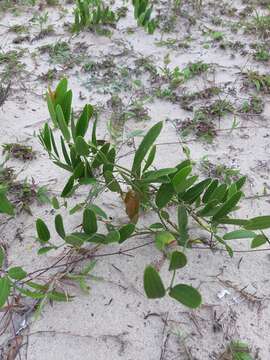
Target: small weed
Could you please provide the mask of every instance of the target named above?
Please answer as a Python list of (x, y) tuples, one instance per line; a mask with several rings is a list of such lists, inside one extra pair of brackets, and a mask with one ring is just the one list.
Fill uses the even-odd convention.
[(192, 78), (205, 72), (209, 69), (209, 64), (203, 63), (202, 61), (198, 61), (198, 62), (191, 63), (186, 66), (182, 71), (184, 78), (185, 82), (186, 81)]
[(77, 33), (83, 30), (83, 29), (96, 30), (99, 25), (114, 25), (118, 20), (116, 14), (107, 6), (100, 0), (77, 0), (76, 4), (76, 8), (74, 10), (74, 23), (72, 27), (72, 31)]
[(260, 73), (253, 71), (251, 71), (247, 73), (247, 79), (248, 83), (255, 87), (258, 92), (262, 92), (269, 93), (270, 91), (270, 74), (258, 74)]
[(265, 62), (269, 61), (270, 59), (270, 55), (269, 50), (263, 47), (258, 47), (256, 51), (253, 55), (254, 59), (258, 61)]
[(200, 61), (198, 62), (190, 63), (182, 70), (177, 66), (171, 70), (168, 66), (168, 64), (170, 60), (168, 59), (163, 61), (165, 62), (165, 67), (161, 68), (163, 80), (169, 82), (169, 86), (171, 90), (176, 89), (178, 86), (196, 76), (201, 74), (209, 69), (209, 65)]
[(30, 207), (33, 202), (36, 201), (40, 204), (49, 203), (48, 191), (46, 187), (38, 187), (33, 180), (30, 182), (26, 180), (20, 181), (16, 180), (16, 176), (13, 168), (7, 167), (3, 165), (5, 164), (0, 164), (0, 188), (7, 188), (7, 194), (13, 206), (15, 206), (18, 212), (25, 211), (32, 215)]
[(31, 183), (26, 180), (22, 181), (15, 181), (10, 184), (8, 190), (9, 196), (13, 205), (16, 206), (18, 212), (24, 211), (32, 215), (30, 206), (36, 201), (40, 204), (49, 203), (50, 201), (48, 195), (48, 191), (46, 187), (38, 187), (35, 183), (33, 179)]
[(198, 137), (203, 139), (208, 142), (212, 142), (213, 138), (217, 135), (216, 131), (216, 127), (213, 121), (216, 117), (221, 117), (226, 114), (235, 111), (232, 105), (229, 101), (220, 99), (215, 101), (210, 105), (201, 107), (194, 111), (194, 115), (192, 119), (189, 118), (177, 124), (178, 129), (180, 129), (183, 137), (187, 136), (191, 133), (193, 133)]
[(251, 356), (251, 353), (248, 344), (245, 343), (241, 341), (233, 341), (227, 346), (227, 350), (218, 358), (221, 360), (254, 360), (253, 356)]
[(9, 31), (17, 34), (27, 33), (28, 31), (28, 27), (25, 25), (16, 24), (16, 25), (11, 26), (9, 29)]
[(24, 69), (25, 65), (24, 64), (20, 62), (20, 60), (24, 53), (24, 50), (17, 51), (15, 50), (10, 50), (12, 51), (4, 52), (0, 52), (0, 64), (1, 66), (2, 64), (3, 68), (1, 75), (2, 81), (6, 81), (8, 82), (13, 78), (16, 76), (20, 75)]
[(51, 82), (57, 78), (57, 69), (53, 68), (51, 69), (50, 69), (45, 73), (43, 73), (40, 77), (41, 80), (47, 82), (51, 83)]
[(201, 91), (183, 95), (179, 98), (180, 103), (183, 109), (188, 110), (186, 111), (191, 111), (193, 110), (193, 106), (190, 104), (193, 102), (199, 100), (209, 99), (220, 94), (221, 93), (221, 89), (218, 87), (213, 86), (213, 87), (206, 88)]
[(63, 42), (59, 41), (54, 44), (46, 45), (40, 47), (39, 49), (41, 53), (48, 53), (50, 57), (50, 62), (52, 63), (69, 65), (74, 62), (71, 56), (71, 50), (67, 42)]
[(0, 107), (3, 106), (3, 105), (5, 102), (7, 100), (10, 88), (10, 82), (6, 85), (5, 86), (2, 80), (0, 83)]
[(226, 166), (228, 165), (222, 164), (215, 164), (211, 162), (206, 158), (208, 157), (204, 157), (201, 161), (200, 163), (200, 167), (203, 173), (208, 176), (219, 179), (221, 181), (229, 185), (235, 181), (236, 181), (242, 176), (239, 170), (235, 168), (231, 167)]
[(212, 104), (201, 109), (206, 115), (217, 117), (221, 117), (227, 114), (228, 113), (232, 113), (234, 110), (234, 108), (230, 101), (220, 99), (215, 101)]
[(3, 154), (7, 154), (9, 157), (22, 160), (25, 161), (33, 160), (35, 156), (35, 152), (33, 151), (31, 146), (28, 146), (17, 143), (7, 143), (2, 145), (3, 150)]
[(270, 32), (270, 15), (263, 15), (259, 14), (256, 10), (256, 13), (254, 17), (253, 15), (252, 21), (247, 24), (246, 29), (249, 32), (255, 33), (260, 35), (262, 38), (266, 38), (269, 36)]
[(224, 37), (224, 34), (222, 32), (218, 31), (211, 31), (210, 30), (209, 35), (212, 39), (213, 40), (217, 42), (222, 41)]
[(14, 170), (13, 168), (4, 166), (4, 164), (0, 164), (0, 185), (8, 186), (13, 182), (14, 182), (15, 177)]
[(137, 101), (132, 102), (132, 104), (130, 105), (125, 113), (126, 119), (133, 119), (137, 121), (146, 121), (150, 119), (150, 117), (148, 113), (148, 109), (146, 109), (141, 101), (135, 100)]
[(263, 112), (264, 108), (264, 104), (262, 99), (256, 96), (252, 96), (249, 100), (244, 101), (243, 106), (242, 104), (241, 111), (244, 113), (256, 114), (260, 114)]
[(176, 122), (176, 129), (180, 131), (181, 132), (181, 136), (186, 137), (190, 135), (191, 134), (195, 134), (195, 136), (209, 143), (213, 142), (213, 138), (217, 135), (215, 126), (213, 122), (208, 118), (206, 117), (204, 113), (197, 111), (196, 111), (194, 116), (193, 119), (187, 118), (189, 119), (183, 120), (185, 121)]

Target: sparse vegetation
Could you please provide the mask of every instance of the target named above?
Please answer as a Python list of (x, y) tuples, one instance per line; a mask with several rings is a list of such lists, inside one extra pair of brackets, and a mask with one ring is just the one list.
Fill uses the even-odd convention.
[[(89, 357), (123, 358), (243, 360), (268, 359), (267, 332), (269, 325), (267, 258), (270, 243), (269, 190), (269, 129), (268, 118), (270, 79), (269, 70), (269, 0), (214, 1), (210, 0), (134, 0), (130, 1), (86, 0), (1, 0), (0, 5), (0, 139), (0, 311), (0, 359), (35, 359), (44, 356), (50, 359), (59, 354), (67, 358), (83, 358), (89, 348)], [(151, 302), (143, 298), (143, 291), (149, 299), (163, 299)], [(71, 345), (63, 350), (65, 342)]]

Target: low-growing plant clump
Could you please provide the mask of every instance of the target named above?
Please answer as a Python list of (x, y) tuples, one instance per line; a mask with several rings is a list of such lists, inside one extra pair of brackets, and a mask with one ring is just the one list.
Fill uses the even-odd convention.
[[(234, 253), (229, 241), (237, 239), (250, 239), (252, 249), (270, 243), (263, 230), (270, 228), (270, 216), (261, 216), (248, 219), (235, 218), (233, 214), (244, 196), (243, 189), (246, 178), (241, 176), (228, 182), (211, 176), (201, 180), (193, 171), (193, 162), (188, 158), (168, 168), (157, 168), (154, 164), (157, 147), (155, 142), (161, 132), (163, 126), (162, 122), (156, 123), (146, 134), (137, 148), (130, 168), (120, 165), (117, 160), (117, 148), (109, 142), (97, 138), (98, 119), (93, 107), (87, 103), (76, 119), (72, 107), (73, 92), (68, 88), (67, 79), (62, 79), (54, 92), (50, 88), (47, 94), (47, 102), (51, 120), (41, 129), (39, 138), (49, 157), (55, 165), (65, 170), (69, 175), (61, 194), (62, 201), (55, 197), (51, 200), (54, 210), (54, 221), (59, 240), (55, 241), (45, 222), (40, 217), (36, 221), (37, 239), (40, 245), (39, 255), (63, 248), (64, 256), (54, 265), (28, 273), (21, 267), (4, 268), (5, 251), (2, 247), (0, 254), (1, 265), (0, 294), (0, 306), (5, 307), (10, 297), (20, 295), (36, 299), (39, 313), (47, 301), (67, 301), (72, 299), (72, 295), (62, 289), (65, 278), (79, 283), (83, 290), (87, 290), (86, 277), (93, 268), (95, 257), (110, 256), (120, 254), (125, 251), (118, 247), (132, 238), (149, 235), (153, 241), (127, 249), (126, 251), (136, 250), (137, 247), (155, 245), (168, 260), (168, 268), (171, 273), (171, 282), (165, 285), (156, 268), (152, 264), (145, 268), (143, 279), (145, 292), (148, 298), (155, 299), (167, 295), (186, 306), (193, 308), (200, 306), (202, 299), (200, 292), (189, 284), (175, 282), (176, 271), (187, 265), (189, 253), (193, 247), (212, 250), (222, 248), (232, 257)], [(123, 203), (128, 221), (120, 226), (116, 219), (111, 219), (94, 201), (105, 189), (117, 194)], [(67, 220), (63, 218), (60, 212), (61, 207), (68, 207), (68, 199), (72, 197), (80, 186), (89, 186), (89, 192), (85, 200), (70, 209), (71, 216), (76, 212), (81, 212), (81, 219), (75, 231), (67, 232)], [(13, 207), (7, 196), (7, 187), (0, 185), (0, 211), (9, 215), (15, 214)], [(191, 221), (208, 236), (199, 242), (188, 232)], [(144, 209), (154, 213), (158, 221), (142, 227), (140, 222)], [(110, 253), (96, 253), (109, 245), (115, 244), (116, 250)], [(86, 260), (92, 260), (83, 270), (77, 271), (76, 266)], [(45, 283), (41, 280), (43, 275), (52, 271), (57, 271)], [(236, 226), (234, 230), (226, 231), (225, 226)], [(174, 211), (176, 215), (170, 215), (169, 208)]]

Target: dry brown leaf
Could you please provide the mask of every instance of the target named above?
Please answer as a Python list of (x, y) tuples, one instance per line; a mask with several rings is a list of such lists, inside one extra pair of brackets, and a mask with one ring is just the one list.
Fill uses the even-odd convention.
[(137, 223), (139, 217), (140, 197), (138, 193), (132, 190), (129, 190), (126, 194), (124, 200), (126, 207), (126, 212), (131, 222), (135, 224)]

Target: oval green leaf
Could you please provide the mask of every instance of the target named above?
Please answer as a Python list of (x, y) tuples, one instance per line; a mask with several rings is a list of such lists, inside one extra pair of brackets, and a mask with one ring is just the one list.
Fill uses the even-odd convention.
[(186, 306), (190, 308), (196, 308), (200, 306), (201, 305), (202, 299), (200, 293), (196, 289), (191, 286), (184, 284), (179, 284), (175, 286), (170, 290), (169, 295), (176, 300)]
[(39, 219), (36, 220), (36, 228), (38, 236), (38, 238), (41, 243), (48, 242), (50, 239), (50, 233), (47, 226), (46, 225), (43, 220), (39, 218)]
[(185, 254), (181, 252), (177, 251), (174, 251), (171, 255), (169, 270), (169, 271), (173, 271), (183, 267), (186, 266), (187, 262), (187, 258)]
[(152, 299), (161, 298), (165, 296), (165, 289), (162, 281), (159, 274), (152, 266), (147, 266), (144, 272), (144, 289), (146, 294), (148, 298)]

